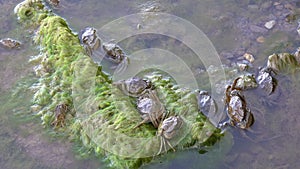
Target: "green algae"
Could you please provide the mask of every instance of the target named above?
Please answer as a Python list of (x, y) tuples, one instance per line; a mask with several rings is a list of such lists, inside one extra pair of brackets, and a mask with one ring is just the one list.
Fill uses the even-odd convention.
[(267, 66), (271, 68), (276, 71), (283, 73), (293, 73), (295, 72), (298, 67), (299, 69), (299, 64), (295, 56), (291, 54), (287, 53), (281, 53), (277, 54), (274, 54), (269, 56), (268, 59)]
[[(31, 59), (31, 63), (36, 64), (35, 69), (36, 74), (39, 78), (39, 82), (32, 87), (35, 92), (32, 102), (34, 107), (41, 107), (34, 112), (41, 117), (42, 121), (45, 126), (50, 126), (55, 117), (54, 112), (56, 105), (61, 104), (67, 104), (70, 108), (70, 115), (66, 116), (66, 127), (57, 130), (70, 136), (76, 140), (80, 140), (87, 149), (92, 150), (97, 154), (105, 155), (111, 168), (137, 168), (142, 165), (151, 161), (154, 155), (156, 156), (160, 148), (160, 138), (156, 134), (156, 130), (151, 124), (145, 124), (138, 128), (133, 128), (142, 120), (136, 107), (134, 99), (124, 95), (121, 91), (112, 85), (112, 81), (108, 75), (85, 54), (84, 50), (80, 44), (77, 35), (72, 32), (64, 19), (48, 11), (41, 0), (26, 0), (18, 5), (15, 10), (18, 16), (19, 20), (27, 26), (39, 27), (36, 35), (34, 39), (36, 44), (40, 46), (40, 55)], [(178, 115), (184, 119), (184, 125), (176, 135), (170, 142), (178, 150), (184, 150), (192, 147), (211, 146), (221, 137), (220, 131), (214, 127), (198, 109), (196, 94), (188, 89), (181, 88), (175, 85), (173, 81), (159, 72), (153, 72), (144, 76), (152, 81), (156, 88), (159, 97), (165, 106), (170, 115)]]

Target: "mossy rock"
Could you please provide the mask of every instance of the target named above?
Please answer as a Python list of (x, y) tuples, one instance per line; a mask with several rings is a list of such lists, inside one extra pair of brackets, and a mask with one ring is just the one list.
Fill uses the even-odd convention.
[[(62, 18), (48, 11), (41, 0), (26, 0), (17, 6), (15, 10), (21, 22), (28, 26), (39, 27), (37, 34), (34, 39), (36, 44), (40, 46), (41, 54), (37, 57), (32, 58), (31, 61), (35, 66), (36, 74), (39, 78), (39, 82), (32, 86), (35, 92), (33, 100), (34, 107), (42, 107), (35, 113), (40, 116), (44, 125), (50, 127), (55, 117), (54, 112), (56, 105), (62, 103), (67, 104), (70, 108), (69, 115), (66, 116), (66, 126), (57, 130), (68, 135), (77, 140), (81, 140), (83, 145), (88, 149), (93, 150), (97, 154), (105, 155), (109, 161), (111, 168), (136, 168), (152, 160), (153, 156), (156, 156), (159, 151), (161, 143), (160, 137), (156, 136), (157, 130), (150, 124), (144, 124), (138, 128), (133, 129), (141, 120), (140, 116), (135, 104), (136, 100), (123, 94), (119, 89), (112, 85), (111, 77), (103, 72), (100, 67), (91, 60), (85, 53), (76, 34), (71, 31), (66, 21)], [(177, 134), (170, 142), (177, 150), (183, 150), (196, 147), (213, 145), (221, 137), (220, 130), (216, 129), (198, 109), (197, 99), (194, 92), (177, 86), (169, 77), (163, 75), (159, 72), (150, 72), (142, 76), (152, 81), (156, 88), (159, 97), (171, 115), (179, 115), (184, 121), (184, 125)]]
[(269, 67), (278, 72), (285, 73), (293, 73), (297, 70), (295, 69), (299, 69), (299, 64), (295, 55), (293, 55), (289, 53), (280, 53), (278, 54), (273, 54), (268, 57), (267, 67)]

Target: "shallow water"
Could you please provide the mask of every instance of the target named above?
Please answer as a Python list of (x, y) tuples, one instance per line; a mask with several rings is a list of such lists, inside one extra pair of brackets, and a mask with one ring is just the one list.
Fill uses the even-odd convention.
[[(233, 0), (226, 0), (221, 2), (216, 0), (208, 0), (197, 2), (191, 0), (187, 1), (179, 0), (157, 1), (131, 1), (61, 0), (60, 7), (52, 7), (54, 12), (66, 19), (72, 29), (77, 32), (87, 26), (91, 26), (101, 30), (109, 30), (100, 33), (103, 40), (110, 41), (113, 37), (108, 31), (123, 31), (127, 28), (119, 28), (101, 29), (118, 18), (149, 9), (172, 14), (184, 19), (192, 23), (206, 34), (220, 55), (222, 63), (229, 66), (235, 66), (235, 63), (243, 60), (242, 55), (247, 52), (253, 54), (255, 58), (251, 71), (255, 73), (258, 67), (266, 64), (267, 56), (275, 52), (294, 52), (296, 47), (300, 46), (299, 39), (296, 30), (298, 24), (295, 20), (288, 24), (284, 17), (292, 10), (288, 10), (288, 4), (299, 9), (300, 5), (296, 0), (283, 1), (255, 1), (247, 0), (242, 2)], [(163, 157), (155, 157), (153, 162), (143, 168), (274, 168), (298, 168), (300, 153), (296, 150), (300, 143), (300, 117), (298, 113), (299, 108), (297, 98), (300, 93), (298, 84), (299, 78), (299, 71), (295, 74), (277, 76), (279, 84), (273, 95), (267, 96), (259, 89), (245, 92), (247, 101), (254, 114), (256, 120), (252, 128), (253, 132), (245, 132), (246, 136), (235, 128), (231, 128), (226, 132), (226, 136), (216, 145), (207, 149), (207, 153), (202, 154), (195, 150), (174, 153), (170, 153)], [(1, 20), (3, 27), (0, 31), (0, 38), (9, 37), (22, 41), (24, 45), (18, 50), (8, 50), (0, 47), (0, 64), (1, 90), (2, 94), (0, 98), (2, 105), (0, 115), (1, 134), (2, 138), (0, 158), (0, 165), (6, 168), (83, 168), (102, 168), (101, 164), (91, 155), (88, 160), (78, 160), (72, 148), (72, 144), (48, 131), (43, 130), (37, 118), (31, 118), (29, 108), (31, 96), (31, 92), (24, 89), (34, 82), (31, 65), (27, 63), (29, 56), (39, 53), (32, 46), (30, 38), (31, 34), (20, 28), (13, 13), (13, 8), (19, 1), (0, 0)], [(209, 90), (208, 80), (201, 78), (205, 69), (204, 65), (190, 49), (188, 45), (174, 39), (160, 35), (144, 34), (121, 39), (119, 45), (131, 56), (139, 56), (144, 53), (136, 53), (141, 49), (148, 48), (158, 48), (170, 51), (183, 60), (192, 73), (201, 89)], [(278, 23), (270, 30), (264, 29), (264, 23), (274, 19)], [(139, 26), (129, 19), (127, 24), (138, 30)], [(264, 43), (256, 42), (259, 36), (264, 37)], [(190, 30), (184, 30), (183, 35), (188, 35)], [(267, 100), (267, 104), (262, 104), (262, 99)], [(13, 97), (9, 97), (13, 92), (17, 93)], [(227, 74), (227, 78), (231, 78), (231, 74)], [(141, 23), (141, 29), (145, 26)], [(148, 56), (147, 50), (144, 54)]]

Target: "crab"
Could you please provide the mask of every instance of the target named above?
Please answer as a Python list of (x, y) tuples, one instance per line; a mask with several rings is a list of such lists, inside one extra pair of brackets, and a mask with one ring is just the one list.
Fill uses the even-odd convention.
[(158, 153), (157, 154), (157, 155), (161, 153), (164, 146), (165, 153), (166, 151), (167, 153), (167, 148), (166, 143), (175, 153), (175, 150), (173, 146), (171, 145), (170, 140), (176, 136), (178, 132), (178, 130), (180, 130), (183, 125), (183, 121), (181, 117), (177, 115), (173, 116), (171, 116), (163, 120), (161, 124), (159, 126), (157, 134), (160, 138), (160, 148)]
[(117, 73), (122, 71), (126, 69), (130, 60), (128, 58), (121, 48), (117, 44), (110, 42), (106, 43), (102, 43), (102, 39), (98, 36), (97, 31), (95, 28), (90, 27), (86, 27), (86, 28), (82, 30), (79, 36), (80, 41), (82, 45), (83, 45), (85, 49), (87, 54), (95, 59), (100, 57), (100, 59), (105, 58), (118, 65), (113, 67), (114, 70), (115, 68)]
[(101, 45), (101, 40), (98, 36), (97, 34), (97, 30), (94, 28), (90, 27), (86, 27), (86, 28), (82, 30), (79, 36), (80, 41), (82, 45), (83, 45), (85, 49), (87, 54), (91, 57), (92, 56), (94, 51), (98, 49)]
[(133, 77), (126, 80), (122, 80), (117, 82), (114, 82), (113, 85), (115, 85), (117, 87), (125, 94), (132, 97), (139, 97), (144, 94), (147, 89), (152, 89), (153, 87), (151, 81), (143, 79), (137, 77)]
[(105, 54), (105, 58), (106, 58), (111, 61), (117, 64), (116, 69), (116, 73), (121, 72), (127, 68), (129, 61), (128, 57), (126, 55), (121, 48), (121, 47), (114, 43), (110, 42), (108, 43), (103, 43), (102, 49), (103, 48)]
[(228, 86), (226, 90), (226, 97), (225, 102), (227, 109), (227, 114), (229, 118), (229, 121), (227, 121), (220, 125), (222, 127), (229, 124), (232, 126), (235, 126), (242, 129), (246, 129), (250, 127), (254, 122), (254, 118), (252, 112), (251, 114), (251, 110), (247, 107), (245, 99), (240, 88), (236, 87), (237, 81), (242, 77), (237, 77), (234, 81), (232, 86)]
[(147, 89), (145, 94), (140, 97), (139, 98), (137, 102), (137, 107), (140, 113), (143, 120), (144, 121), (140, 122), (137, 126), (133, 127), (136, 128), (145, 123), (151, 122), (155, 128), (158, 128), (160, 123), (164, 116), (165, 108), (164, 106), (159, 99), (155, 90)]
[(11, 49), (16, 48), (20, 48), (21, 44), (22, 43), (18, 41), (10, 38), (4, 38), (6, 39), (2, 39), (0, 40), (0, 44), (7, 48)]
[(54, 126), (54, 128), (59, 127), (57, 126), (61, 127), (64, 127), (64, 123), (66, 114), (69, 110), (68, 105), (67, 105), (63, 103), (64, 104), (58, 104), (55, 108), (55, 120), (50, 124)]

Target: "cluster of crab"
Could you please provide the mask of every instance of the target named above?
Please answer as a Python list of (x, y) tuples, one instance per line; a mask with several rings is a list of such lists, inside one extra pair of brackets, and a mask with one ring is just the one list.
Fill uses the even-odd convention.
[[(163, 104), (160, 100), (156, 91), (151, 81), (143, 79), (136, 77), (134, 77), (129, 79), (116, 82), (112, 85), (114, 85), (124, 92), (124, 94), (137, 99), (137, 108), (143, 120), (138, 124), (134, 127), (135, 129), (141, 126), (142, 124), (150, 122), (154, 128), (158, 129), (157, 135), (161, 138), (161, 146), (158, 155), (162, 150), (164, 146), (165, 152), (167, 148), (166, 144), (175, 151), (175, 150), (168, 140), (172, 139), (176, 135), (176, 131), (182, 127), (183, 121), (180, 116), (169, 116)], [(79, 35), (79, 38), (87, 54), (92, 58), (100, 57), (108, 60), (116, 64), (116, 71), (117, 73), (126, 69), (129, 62), (129, 60), (127, 56), (120, 47), (116, 44), (111, 42), (107, 43), (102, 43), (101, 38), (98, 36), (96, 28), (88, 27), (83, 29)]]
[[(271, 95), (274, 91), (277, 85), (277, 80), (273, 77), (276, 72), (270, 67), (260, 68), (257, 78), (258, 85), (256, 82), (254, 75), (244, 76), (240, 76), (234, 80), (232, 85), (227, 86), (225, 93), (225, 99), (224, 99), (227, 115), (229, 119), (228, 121), (219, 124), (219, 128), (224, 129), (225, 126), (229, 125), (237, 127), (241, 129), (249, 129), (253, 125), (254, 121), (254, 117), (250, 109), (247, 104), (243, 91), (246, 90), (255, 88), (259, 85), (264, 91), (267, 95)], [(243, 84), (245, 85), (240, 85)]]
[(153, 127), (157, 129), (157, 134), (160, 138), (161, 144), (158, 154), (162, 153), (163, 146), (166, 153), (167, 149), (166, 143), (174, 152), (175, 150), (171, 144), (170, 141), (176, 134), (178, 130), (182, 127), (183, 121), (181, 117), (177, 115), (173, 116), (168, 116), (169, 113), (166, 110), (164, 104), (160, 100), (153, 84), (148, 80), (142, 79), (137, 77), (133, 77), (126, 80), (122, 80), (117, 82), (114, 82), (113, 85), (120, 89), (125, 95), (136, 98), (137, 100), (137, 108), (140, 114), (142, 121), (135, 126), (134, 129), (138, 128), (145, 123), (152, 123)]
[(97, 31), (95, 28), (89, 27), (87, 27), (81, 31), (79, 35), (79, 37), (80, 41), (84, 48), (88, 56), (89, 55), (94, 61), (96, 60), (101, 61), (103, 58), (109, 60), (114, 64), (116, 65), (112, 67), (115, 69), (116, 73), (124, 71), (127, 67), (129, 62), (129, 58), (127, 56), (123, 51), (120, 46), (112, 42), (102, 42), (101, 38), (98, 36)]
[[(165, 107), (159, 98), (154, 86), (149, 80), (142, 79), (137, 77), (133, 77), (126, 80), (121, 80), (112, 84), (120, 89), (125, 95), (136, 98), (136, 105), (142, 119), (143, 120), (134, 127), (135, 129), (146, 123), (151, 123), (157, 130), (157, 134), (161, 139), (161, 145), (158, 154), (162, 152), (163, 146), (166, 152), (167, 148), (166, 144), (175, 151), (172, 145), (170, 144), (170, 140), (175, 136), (183, 124), (183, 120), (179, 115), (169, 116), (169, 114)], [(222, 129), (229, 125), (237, 127), (241, 129), (248, 129), (254, 122), (254, 117), (250, 109), (247, 105), (246, 100), (243, 93), (248, 87), (238, 85), (238, 81), (245, 81), (242, 77), (238, 77), (233, 82), (233, 84), (228, 86), (225, 92), (225, 104), (227, 115), (229, 119), (228, 121), (218, 124), (218, 127)], [(91, 57), (96, 57), (100, 55), (109, 60), (117, 64), (117, 69), (123, 69), (127, 67), (128, 62), (128, 58), (121, 48), (117, 45), (113, 43), (104, 43), (102, 44), (95, 28), (88, 27), (80, 32), (79, 38), (87, 54)], [(272, 76), (272, 72), (274, 72), (271, 68), (267, 67), (260, 70), (257, 79), (260, 86), (270, 95), (274, 90), (276, 85), (276, 81)], [(197, 96), (199, 109), (203, 114), (212, 108), (217, 112), (217, 106), (213, 99), (208, 94), (208, 92), (201, 91)], [(52, 124), (55, 128), (64, 126), (64, 120), (66, 115), (69, 110), (68, 105), (63, 103), (57, 105), (55, 109), (55, 119)], [(255, 88), (256, 83), (254, 86), (250, 85), (251, 88)]]

